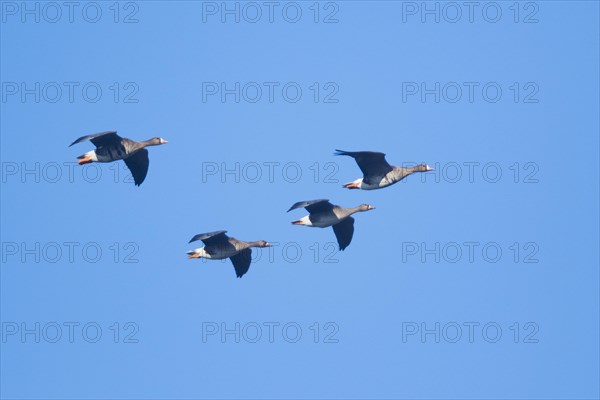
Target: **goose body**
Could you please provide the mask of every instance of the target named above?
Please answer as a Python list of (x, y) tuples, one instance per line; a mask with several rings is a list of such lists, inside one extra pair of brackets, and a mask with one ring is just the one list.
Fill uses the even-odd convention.
[(348, 189), (374, 190), (390, 186), (402, 180), (411, 174), (417, 172), (424, 172), (434, 170), (426, 164), (421, 164), (414, 167), (400, 167), (390, 165), (385, 159), (385, 154), (380, 152), (361, 151), (359, 152), (349, 152), (340, 150), (336, 150), (335, 155), (344, 155), (353, 157), (363, 173), (363, 177), (344, 185)]
[(251, 263), (252, 247), (271, 247), (271, 244), (263, 240), (252, 242), (246, 242), (227, 236), (225, 230), (199, 234), (194, 236), (188, 243), (200, 240), (204, 243), (205, 247), (187, 251), (188, 258), (202, 258), (219, 260), (222, 259), (230, 258), (236, 272), (236, 277), (241, 278), (248, 270)]
[(303, 201), (296, 203), (290, 207), (289, 211), (299, 208), (305, 208), (310, 214), (298, 220), (292, 222), (292, 224), (323, 228), (328, 227), (333, 227), (340, 250), (344, 250), (350, 243), (352, 239), (354, 231), (354, 219), (350, 215), (360, 212), (368, 211), (374, 209), (374, 207), (366, 204), (350, 208), (345, 208), (332, 204), (326, 199)]
[(161, 138), (157, 137), (144, 141), (139, 142), (127, 138), (123, 138), (118, 135), (116, 131), (108, 131), (81, 137), (74, 141), (69, 147), (84, 141), (90, 140), (97, 148), (78, 157), (80, 165), (93, 162), (99, 162), (104, 163), (123, 160), (133, 176), (135, 185), (138, 186), (145, 180), (149, 165), (149, 159), (146, 147), (168, 143), (167, 141)]

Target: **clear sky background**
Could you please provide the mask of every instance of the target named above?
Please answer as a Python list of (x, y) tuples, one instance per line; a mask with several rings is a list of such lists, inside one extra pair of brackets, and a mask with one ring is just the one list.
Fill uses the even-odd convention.
[[(2, 220), (0, 396), (11, 398), (599, 398), (599, 274), (598, 270), (599, 134), (599, 7), (594, 1), (497, 3), (501, 14), (479, 2), (469, 21), (469, 8), (431, 2), (441, 15), (423, 14), (422, 3), (348, 1), (299, 4), (302, 14), (295, 24), (295, 6), (277, 3), (270, 23), (268, 7), (260, 3), (261, 19), (255, 23), (256, 7), (239, 4), (240, 21), (222, 11), (222, 3), (141, 1), (126, 3), (100, 2), (97, 23), (95, 6), (77, 2), (71, 21), (68, 7), (26, 2), (40, 16), (24, 13), (22, 2), (1, 2), (1, 102)], [(75, 157), (93, 148), (90, 142), (67, 148), (81, 135), (112, 129), (137, 141), (161, 135), (170, 143), (150, 149), (150, 173), (140, 188), (127, 181), (123, 164), (73, 167)], [(237, 279), (230, 262), (186, 260), (187, 241), (195, 234), (220, 229), (246, 241), (262, 239), (278, 243), (271, 253), (263, 251), (243, 279)], [(384, 151), (391, 164), (426, 162), (437, 169), (380, 191), (347, 191), (340, 186), (362, 176), (351, 158), (332, 156), (334, 149)], [(326, 197), (346, 207), (368, 202), (377, 209), (357, 216), (353, 243), (343, 252), (333, 252), (333, 230), (291, 226), (305, 211), (284, 212), (296, 201)], [(239, 103), (233, 95), (210, 94), (224, 82), (228, 90), (240, 84)], [(303, 96), (293, 103), (298, 86)]]

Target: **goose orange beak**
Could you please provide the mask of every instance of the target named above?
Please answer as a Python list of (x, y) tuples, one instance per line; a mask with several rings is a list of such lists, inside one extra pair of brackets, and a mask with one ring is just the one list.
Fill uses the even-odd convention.
[(200, 258), (200, 254), (198, 253), (188, 253), (188, 259)]

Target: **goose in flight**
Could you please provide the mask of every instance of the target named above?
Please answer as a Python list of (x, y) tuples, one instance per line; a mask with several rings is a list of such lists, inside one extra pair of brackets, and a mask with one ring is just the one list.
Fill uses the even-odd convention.
[(225, 230), (199, 234), (196, 234), (188, 243), (200, 240), (204, 243), (205, 247), (192, 250), (187, 252), (189, 259), (198, 258), (216, 259), (218, 260), (230, 258), (235, 270), (237, 277), (240, 278), (248, 271), (251, 263), (252, 247), (257, 247), (261, 248), (273, 246), (271, 244), (263, 240), (251, 242), (246, 242), (227, 236)]
[(360, 212), (368, 211), (376, 208), (370, 205), (364, 204), (351, 208), (345, 208), (332, 204), (326, 199), (319, 199), (321, 200), (302, 201), (296, 203), (290, 207), (289, 211), (299, 208), (305, 208), (310, 214), (298, 220), (292, 222), (292, 224), (323, 228), (331, 226), (333, 228), (340, 250), (344, 250), (350, 243), (352, 239), (354, 231), (354, 219), (350, 215)]
[(139, 142), (129, 139), (120, 137), (116, 131), (108, 131), (81, 137), (73, 142), (69, 147), (81, 142), (90, 140), (97, 148), (88, 152), (78, 157), (80, 165), (88, 163), (97, 162), (107, 163), (123, 159), (130, 171), (133, 177), (135, 185), (138, 186), (145, 180), (149, 165), (149, 159), (146, 147), (168, 143), (165, 139), (157, 137), (144, 141)]
[(425, 172), (434, 170), (426, 164), (421, 164), (414, 167), (401, 167), (389, 165), (385, 158), (385, 154), (380, 152), (363, 151), (355, 152), (336, 150), (335, 155), (343, 155), (353, 157), (363, 173), (363, 177), (342, 186), (349, 189), (356, 189), (369, 190), (380, 189), (395, 184), (414, 172)]

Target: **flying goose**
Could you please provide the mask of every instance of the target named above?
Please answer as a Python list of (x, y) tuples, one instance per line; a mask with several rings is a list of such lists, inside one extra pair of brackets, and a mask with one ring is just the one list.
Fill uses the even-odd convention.
[(200, 240), (204, 243), (205, 247), (191, 250), (186, 253), (189, 259), (198, 258), (216, 259), (218, 260), (228, 258), (230, 259), (235, 269), (237, 277), (240, 278), (248, 271), (251, 263), (252, 247), (271, 247), (271, 244), (263, 240), (251, 242), (246, 242), (227, 236), (225, 230), (199, 234), (196, 234), (188, 243)]
[(79, 160), (78, 165), (95, 162), (99, 162), (106, 163), (123, 159), (133, 176), (135, 185), (138, 186), (144, 181), (148, 171), (149, 163), (148, 152), (145, 148), (149, 146), (159, 145), (168, 143), (165, 139), (157, 137), (144, 141), (139, 142), (129, 139), (120, 137), (116, 131), (108, 131), (81, 137), (73, 142), (69, 147), (81, 142), (90, 140), (97, 148), (77, 157)]
[(369, 190), (380, 189), (395, 184), (415, 172), (424, 172), (434, 170), (426, 164), (421, 164), (414, 167), (401, 167), (389, 165), (385, 158), (385, 154), (380, 152), (363, 151), (357, 152), (349, 152), (336, 149), (335, 155), (344, 155), (353, 157), (363, 173), (363, 177), (342, 186), (349, 189), (356, 189)]
[(310, 214), (298, 220), (294, 221), (291, 224), (325, 228), (332, 226), (338, 242), (340, 250), (344, 250), (350, 243), (352, 239), (354, 231), (354, 219), (351, 215), (358, 212), (368, 211), (376, 208), (370, 205), (364, 204), (351, 208), (345, 208), (332, 204), (326, 199), (319, 199), (321, 200), (302, 201), (296, 203), (290, 207), (289, 211), (299, 208), (305, 208)]

